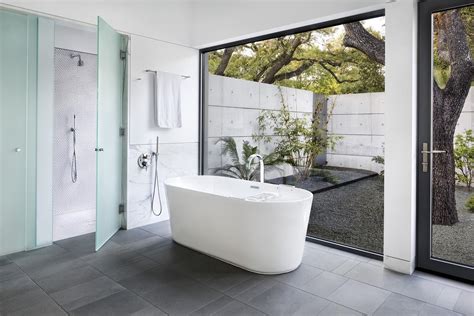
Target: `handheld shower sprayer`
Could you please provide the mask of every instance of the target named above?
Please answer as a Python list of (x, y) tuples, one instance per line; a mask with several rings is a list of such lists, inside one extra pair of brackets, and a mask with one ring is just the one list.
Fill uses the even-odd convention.
[(73, 117), (73, 127), (71, 127), (70, 131), (72, 132), (73, 148), (72, 158), (71, 165), (71, 179), (73, 183), (76, 183), (78, 178), (77, 165), (76, 145), (76, 114), (74, 114)]
[[(162, 204), (159, 187), (158, 174), (158, 166), (159, 144), (159, 136), (157, 136), (156, 141), (156, 151), (151, 153), (154, 158), (155, 172), (154, 177), (153, 188), (151, 200), (151, 209), (152, 213), (156, 216), (160, 216), (162, 213)], [(158, 196), (159, 208), (159, 212), (155, 212), (154, 201), (155, 203), (155, 197), (156, 193)]]
[[(158, 166), (159, 144), (159, 136), (156, 139), (156, 149), (150, 153), (142, 153), (138, 158), (137, 162), (139, 167), (143, 169), (147, 170), (150, 165), (151, 167), (154, 163), (155, 170), (154, 168), (154, 176), (152, 193), (151, 198), (151, 209), (152, 213), (156, 216), (160, 216), (162, 213), (162, 204), (160, 192), (159, 187)], [(155, 197), (157, 194), (159, 205), (159, 210), (155, 212)]]

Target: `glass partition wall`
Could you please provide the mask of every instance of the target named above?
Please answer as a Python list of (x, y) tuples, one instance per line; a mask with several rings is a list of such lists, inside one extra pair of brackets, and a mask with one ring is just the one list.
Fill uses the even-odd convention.
[[(384, 106), (384, 22), (383, 11), (366, 15), (251, 40), (203, 50), (202, 55), (201, 161), (202, 173), (258, 181), (259, 175), (257, 164), (248, 165), (249, 156), (254, 153), (263, 154), (265, 165), (265, 181), (276, 184), (290, 184), (313, 192), (314, 198), (307, 234), (309, 240), (354, 248), (376, 256), (383, 253), (383, 218)], [(373, 51), (356, 44), (361, 33), (372, 43)]]
[(35, 219), (36, 157), (36, 67), (37, 33), (37, 18), (29, 15), (0, 9), (0, 175), (0, 255), (20, 250), (35, 248), (36, 240)]
[(98, 27), (79, 25), (0, 8), (0, 255), (22, 251), (48, 245), (55, 241), (95, 231), (95, 246), (91, 242), (90, 251), (97, 250), (120, 228), (123, 208), (124, 152), (127, 93), (127, 48), (128, 38), (116, 32), (99, 17)]

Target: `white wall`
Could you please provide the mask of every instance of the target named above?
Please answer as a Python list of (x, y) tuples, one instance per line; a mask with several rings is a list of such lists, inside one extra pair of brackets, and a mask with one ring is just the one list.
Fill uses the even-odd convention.
[[(130, 49), (131, 53), (129, 123), (128, 184), (127, 213), (127, 229), (159, 221), (168, 219), (169, 215), (167, 210), (163, 182), (168, 177), (187, 175), (196, 175), (198, 171), (198, 119), (199, 111), (198, 107), (199, 97), (199, 55), (197, 50), (150, 39), (139, 36), (132, 36)], [(187, 79), (183, 79), (181, 90), (182, 114), (182, 128), (166, 129), (155, 127), (153, 121), (153, 75), (144, 71), (147, 69), (158, 70), (178, 74), (191, 76)], [(160, 217), (153, 216), (150, 207), (154, 167), (148, 170), (140, 169), (137, 164), (138, 156), (142, 153), (149, 153), (155, 150), (157, 136), (159, 136), (159, 174), (161, 198), (164, 211)], [(160, 205), (156, 202), (156, 208)]]
[(329, 96), (328, 107), (334, 106), (333, 114), (329, 121), (328, 128), (330, 134), (343, 137), (337, 143), (334, 149), (328, 149), (327, 160), (329, 166), (347, 167), (352, 168), (369, 170), (377, 172), (383, 171), (383, 166), (372, 161), (373, 156), (383, 156), (384, 136), (384, 105), (385, 97), (383, 92), (379, 93), (366, 93)]
[[(252, 146), (257, 146), (261, 154), (268, 154), (274, 151), (276, 143), (262, 141), (258, 143), (253, 140), (252, 136), (258, 133), (258, 127), (257, 118), (262, 111), (280, 110), (282, 105), (282, 97), (292, 115), (301, 117), (306, 116), (309, 123), (315, 101), (315, 96), (313, 92), (294, 88), (283, 87), (279, 90), (278, 86), (274, 85), (214, 75), (209, 75), (208, 92), (208, 168), (215, 168), (220, 167), (231, 162), (228, 156), (222, 156), (221, 144), (216, 142), (222, 137), (233, 137), (236, 143), (240, 157), (241, 155), (243, 142), (248, 141)], [(273, 170), (266, 173), (265, 178), (270, 179), (288, 175), (293, 173), (291, 168), (282, 166), (281, 170)], [(275, 141), (278, 137), (271, 134), (271, 129), (266, 132)]]
[(384, 227), (384, 263), (385, 267), (405, 273), (412, 273), (415, 267), (416, 215), (416, 115), (417, 105), (416, 80), (417, 0), (400, 0), (386, 5), (386, 67), (385, 90), (386, 101), (385, 122), (385, 162)]

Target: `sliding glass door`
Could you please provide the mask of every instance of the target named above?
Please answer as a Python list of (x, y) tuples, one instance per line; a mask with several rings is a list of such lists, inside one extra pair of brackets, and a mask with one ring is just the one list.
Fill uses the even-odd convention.
[(474, 280), (474, 225), (474, 193), (472, 180), (474, 165), (474, 138), (473, 134), (474, 122), (474, 93), (473, 84), (474, 66), (472, 60), (474, 53), (474, 1), (428, 1), (420, 3), (419, 90), (419, 116), (418, 213), (418, 267), (467, 279)]

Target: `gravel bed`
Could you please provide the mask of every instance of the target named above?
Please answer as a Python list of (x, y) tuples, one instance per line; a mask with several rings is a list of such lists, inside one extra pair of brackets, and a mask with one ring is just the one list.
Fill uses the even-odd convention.
[(320, 169), (313, 169), (313, 171), (316, 175), (311, 176), (304, 180), (297, 182), (296, 178), (293, 176), (284, 177), (268, 180), (269, 183), (294, 185), (312, 192), (316, 193), (320, 191), (331, 189), (333, 187), (344, 185), (345, 183), (359, 180), (367, 177), (377, 175), (374, 172), (365, 170), (353, 169), (345, 168), (327, 167)]
[(379, 253), (383, 253), (383, 223), (384, 201), (384, 178), (380, 176), (375, 176), (323, 192), (318, 193), (314, 195), (313, 203), (308, 228), (308, 235)]
[(432, 256), (446, 260), (469, 265), (474, 267), (474, 213), (469, 212), (465, 206), (465, 202), (470, 194), (474, 194), (474, 192), (468, 192), (466, 188), (458, 187), (456, 189), (456, 203), (458, 211), (458, 216), (459, 222), (451, 226), (437, 225), (433, 225), (432, 230)]

